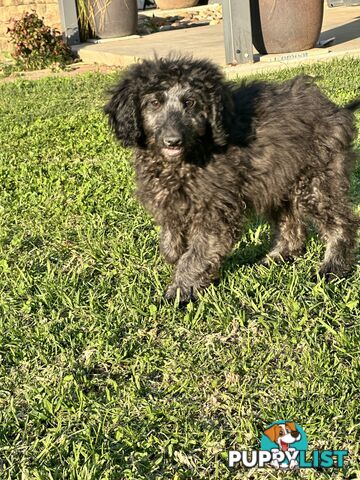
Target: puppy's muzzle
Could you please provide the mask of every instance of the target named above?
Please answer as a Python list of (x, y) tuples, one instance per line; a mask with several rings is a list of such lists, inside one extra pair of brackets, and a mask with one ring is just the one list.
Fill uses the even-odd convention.
[(166, 156), (172, 157), (181, 155), (183, 151), (183, 140), (182, 136), (178, 133), (174, 132), (168, 132), (170, 133), (166, 133), (163, 137), (163, 143), (164, 147), (162, 149), (163, 154)]

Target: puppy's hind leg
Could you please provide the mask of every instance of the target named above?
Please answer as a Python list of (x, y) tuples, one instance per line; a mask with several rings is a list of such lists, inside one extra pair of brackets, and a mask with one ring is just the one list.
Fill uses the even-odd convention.
[(313, 180), (312, 185), (313, 189), (313, 193), (316, 198), (316, 207), (310, 210), (314, 223), (326, 244), (326, 249), (323, 261), (320, 266), (320, 274), (325, 276), (326, 279), (331, 279), (334, 275), (339, 277), (344, 276), (350, 271), (354, 261), (354, 252), (356, 245), (357, 229), (359, 226), (359, 220), (353, 212), (348, 196), (348, 179), (344, 176), (338, 176), (322, 183)]
[(271, 251), (270, 251), (260, 263), (267, 265), (272, 261), (291, 261), (295, 257), (303, 253), (306, 237), (306, 227), (301, 215), (300, 212), (293, 208), (290, 205), (283, 208), (273, 218), (275, 225), (275, 235)]
[(358, 222), (352, 211), (351, 207), (347, 202), (343, 201), (340, 205), (338, 203), (336, 210), (329, 210), (327, 214), (321, 217), (316, 217), (315, 221), (322, 237), (326, 243), (326, 248), (324, 258), (321, 264), (319, 273), (324, 276), (327, 280), (331, 279), (334, 275), (340, 277), (344, 276), (350, 271), (354, 261), (354, 251), (356, 244), (356, 238)]

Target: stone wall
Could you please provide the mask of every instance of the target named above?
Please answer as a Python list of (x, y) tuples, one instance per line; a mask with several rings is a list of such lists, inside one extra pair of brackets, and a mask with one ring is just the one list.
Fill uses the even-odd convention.
[(13, 18), (18, 18), (25, 12), (29, 12), (34, 9), (38, 15), (44, 18), (45, 24), (55, 28), (61, 31), (61, 25), (59, 7), (57, 0), (0, 0), (0, 51), (10, 51), (11, 47), (8, 36), (6, 34), (9, 20)]

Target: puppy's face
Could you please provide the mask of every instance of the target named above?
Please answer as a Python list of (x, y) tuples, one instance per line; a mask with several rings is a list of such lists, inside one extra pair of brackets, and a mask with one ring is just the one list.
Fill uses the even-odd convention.
[(123, 76), (119, 83), (112, 91), (112, 96), (105, 108), (105, 112), (109, 117), (109, 122), (117, 137), (124, 146), (135, 146), (155, 151), (158, 157), (174, 161), (183, 158), (197, 146), (226, 145), (228, 135), (227, 131), (228, 119), (232, 110), (232, 98), (229, 88), (225, 83), (221, 73), (215, 65), (205, 60), (195, 60), (181, 57), (176, 59), (166, 58), (143, 62), (132, 66)]
[(175, 84), (166, 88), (148, 93), (141, 100), (141, 111), (142, 123), (146, 139), (148, 145), (153, 145), (166, 159), (173, 159), (182, 157), (192, 150), (196, 143), (201, 141), (206, 132), (208, 121), (208, 109), (201, 96), (190, 84), (183, 85), (179, 83)]

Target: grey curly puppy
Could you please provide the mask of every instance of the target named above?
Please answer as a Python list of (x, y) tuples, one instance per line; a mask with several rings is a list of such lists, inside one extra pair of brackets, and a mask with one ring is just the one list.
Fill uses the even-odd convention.
[(358, 221), (353, 212), (348, 197), (349, 177), (355, 157), (352, 147), (355, 131), (353, 111), (360, 107), (360, 99), (344, 107), (338, 107), (323, 95), (310, 78), (301, 76), (281, 84), (271, 84), (263, 82), (244, 83), (237, 87), (227, 84), (218, 68), (207, 60), (169, 57), (141, 62), (129, 68), (113, 91), (111, 99), (105, 108), (111, 126), (124, 146), (133, 147), (138, 197), (161, 228), (160, 241), (161, 251), (166, 261), (175, 265), (172, 281), (166, 292), (166, 299), (174, 299), (179, 288), (181, 302), (188, 302), (216, 278), (223, 260), (238, 239), (247, 211), (253, 211), (268, 218), (274, 226), (274, 245), (265, 260), (285, 260), (302, 253), (306, 238), (306, 225), (309, 220), (315, 225), (326, 244), (325, 256), (320, 268), (321, 275), (344, 276), (352, 267)]

